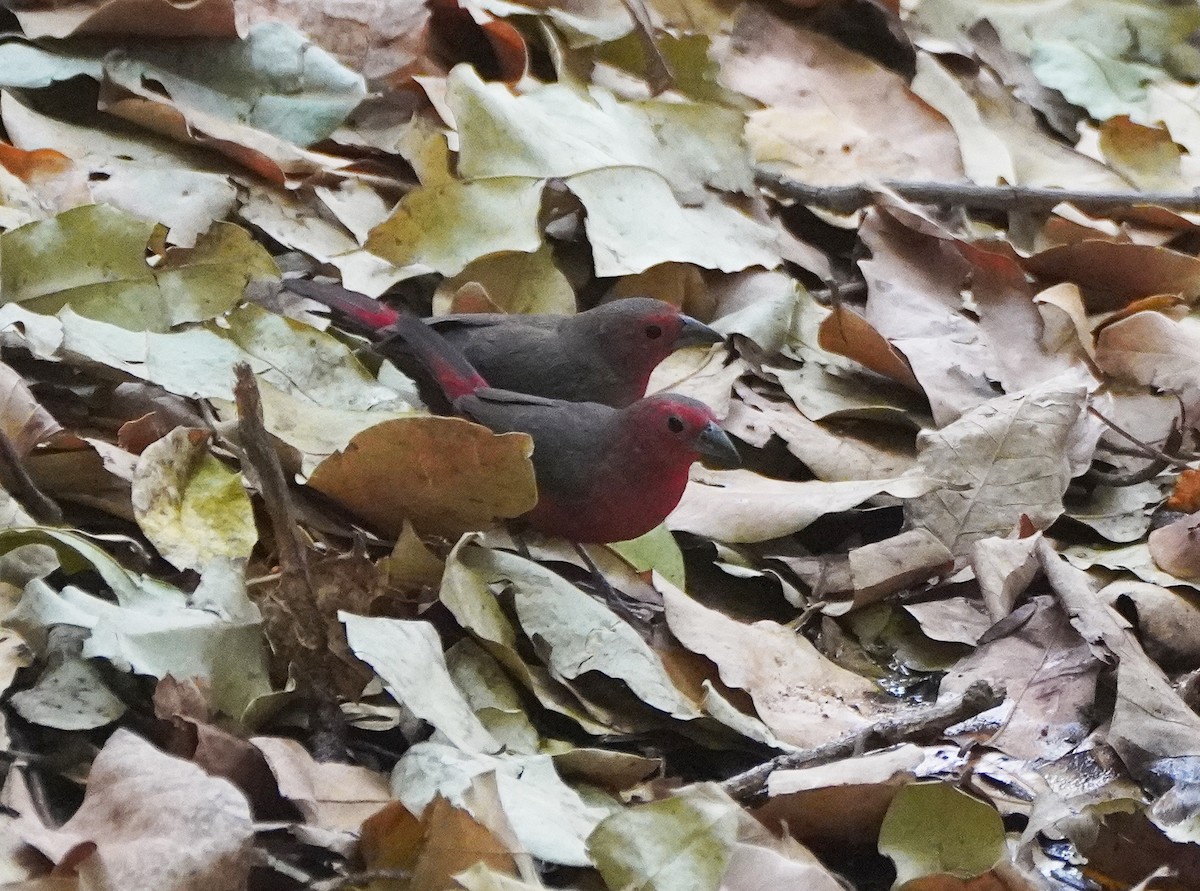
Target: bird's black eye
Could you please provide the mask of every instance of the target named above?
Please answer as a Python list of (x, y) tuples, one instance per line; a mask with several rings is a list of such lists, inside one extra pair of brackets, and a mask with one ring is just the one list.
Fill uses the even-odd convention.
[(658, 339), (662, 334), (662, 328), (658, 325), (651, 324), (646, 326), (644, 330), (647, 337), (651, 339)]
[(684, 427), (683, 421), (678, 416), (670, 416), (667, 421), (667, 425), (670, 431), (674, 433), (679, 433), (683, 431)]

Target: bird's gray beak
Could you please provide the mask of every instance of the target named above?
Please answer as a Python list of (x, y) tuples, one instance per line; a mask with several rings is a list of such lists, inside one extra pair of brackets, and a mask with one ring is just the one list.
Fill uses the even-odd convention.
[(736, 448), (730, 438), (714, 421), (710, 421), (695, 439), (694, 444), (695, 451), (709, 463), (721, 468), (731, 468), (740, 466), (741, 460)]
[(701, 345), (709, 345), (722, 342), (726, 339), (723, 335), (692, 317), (683, 314), (681, 329), (673, 345), (677, 349)]

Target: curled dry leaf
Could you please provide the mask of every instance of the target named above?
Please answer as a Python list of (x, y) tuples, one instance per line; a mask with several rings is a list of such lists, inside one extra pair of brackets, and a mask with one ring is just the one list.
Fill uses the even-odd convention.
[(746, 625), (699, 604), (669, 584), (661, 582), (668, 626), (686, 647), (717, 664), (723, 684), (749, 692), (759, 717), (781, 740), (794, 745), (812, 747), (859, 729), (869, 723), (867, 701), (880, 695), (876, 685), (824, 658), (809, 641), (768, 620)]
[(36, 399), (24, 379), (8, 365), (0, 363), (0, 425), (19, 455), (25, 455), (36, 445), (62, 429), (61, 425)]
[(909, 228), (896, 215), (880, 210), (869, 211), (859, 234), (871, 251), (871, 259), (859, 262), (869, 287), (866, 321), (905, 357), (928, 399), (936, 423), (944, 424), (995, 395), (987, 375), (993, 357), (977, 326), (962, 311), (962, 290), (972, 269), (952, 241)]
[(1173, 673), (1200, 668), (1200, 603), (1195, 592), (1128, 580), (1118, 580), (1107, 585), (1098, 593), (1125, 615), (1130, 616), (1136, 626), (1138, 636), (1148, 655), (1167, 671)]
[(856, 360), (866, 367), (920, 393), (921, 387), (906, 359), (879, 334), (865, 319), (842, 304), (837, 304), (821, 324), (819, 344), (822, 348)]
[(262, 754), (275, 779), (280, 794), (299, 808), (307, 825), (334, 832), (357, 833), (363, 822), (375, 814), (391, 800), (387, 776), (357, 765), (316, 762), (300, 743), (288, 739), (268, 737), (255, 737), (250, 741)]
[(904, 498), (914, 498), (930, 491), (934, 485), (924, 477), (916, 476), (892, 479), (837, 482), (795, 482), (771, 479), (745, 470), (721, 471), (693, 468), (691, 481), (678, 506), (667, 518), (667, 526), (674, 531), (684, 531), (730, 543), (763, 541), (788, 535), (801, 530), (826, 514), (850, 509), (882, 493)]
[(1200, 511), (1151, 532), (1148, 539), (1150, 552), (1156, 565), (1165, 572), (1182, 579), (1191, 579), (1200, 576)]
[(1120, 379), (1177, 393), (1192, 404), (1200, 397), (1200, 329), (1196, 325), (1177, 322), (1157, 312), (1140, 312), (1103, 328), (1099, 336), (1095, 362), (1106, 373)]

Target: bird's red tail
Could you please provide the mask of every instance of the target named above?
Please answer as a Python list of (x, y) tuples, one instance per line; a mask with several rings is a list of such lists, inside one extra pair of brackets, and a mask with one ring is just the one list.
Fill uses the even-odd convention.
[(289, 278), (282, 283), (285, 289), (323, 304), (333, 310), (337, 321), (347, 328), (377, 341), (377, 349), (384, 354), (389, 340), (399, 338), (428, 370), (450, 402), (488, 386), (486, 381), (459, 350), (416, 316), (396, 310), (365, 295), (335, 285)]
[(371, 335), (386, 327), (393, 325), (399, 316), (398, 312), (385, 304), (360, 293), (333, 284), (300, 279), (285, 279), (282, 284), (284, 289), (318, 302), (333, 310), (335, 320), (344, 327), (358, 334)]
[[(397, 338), (401, 339), (433, 376), (448, 400), (453, 403), (459, 398), (488, 387), (488, 383), (470, 363), (463, 353), (418, 317), (405, 313), (399, 313), (396, 319), (384, 332), (388, 339)], [(384, 344), (380, 343), (381, 353)]]

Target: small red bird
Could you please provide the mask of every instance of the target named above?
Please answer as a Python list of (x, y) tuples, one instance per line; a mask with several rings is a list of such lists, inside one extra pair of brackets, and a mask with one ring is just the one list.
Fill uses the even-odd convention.
[(460, 352), (434, 329), (415, 317), (399, 314), (389, 325), (433, 374), (456, 411), (496, 431), (529, 433), (534, 442), (533, 461), (539, 497), (535, 508), (522, 518), (532, 529), (584, 543), (603, 543), (631, 539), (648, 532), (664, 520), (682, 497), (691, 464), (703, 456), (727, 467), (740, 463), (736, 449), (707, 405), (688, 397), (671, 394), (654, 395), (619, 409), (592, 402), (570, 402), (492, 388)]
[[(462, 353), (491, 386), (546, 397), (624, 407), (643, 397), (652, 370), (669, 354), (684, 347), (721, 342), (722, 335), (664, 301), (642, 297), (621, 299), (571, 316), (548, 315), (460, 314), (430, 319), (426, 322)], [(338, 323), (355, 333), (372, 338), (381, 353), (395, 359), (405, 372), (413, 372), (410, 361), (386, 341), (389, 331), (401, 314), (379, 301), (335, 285), (290, 278), (283, 282), (283, 288), (331, 307)]]

